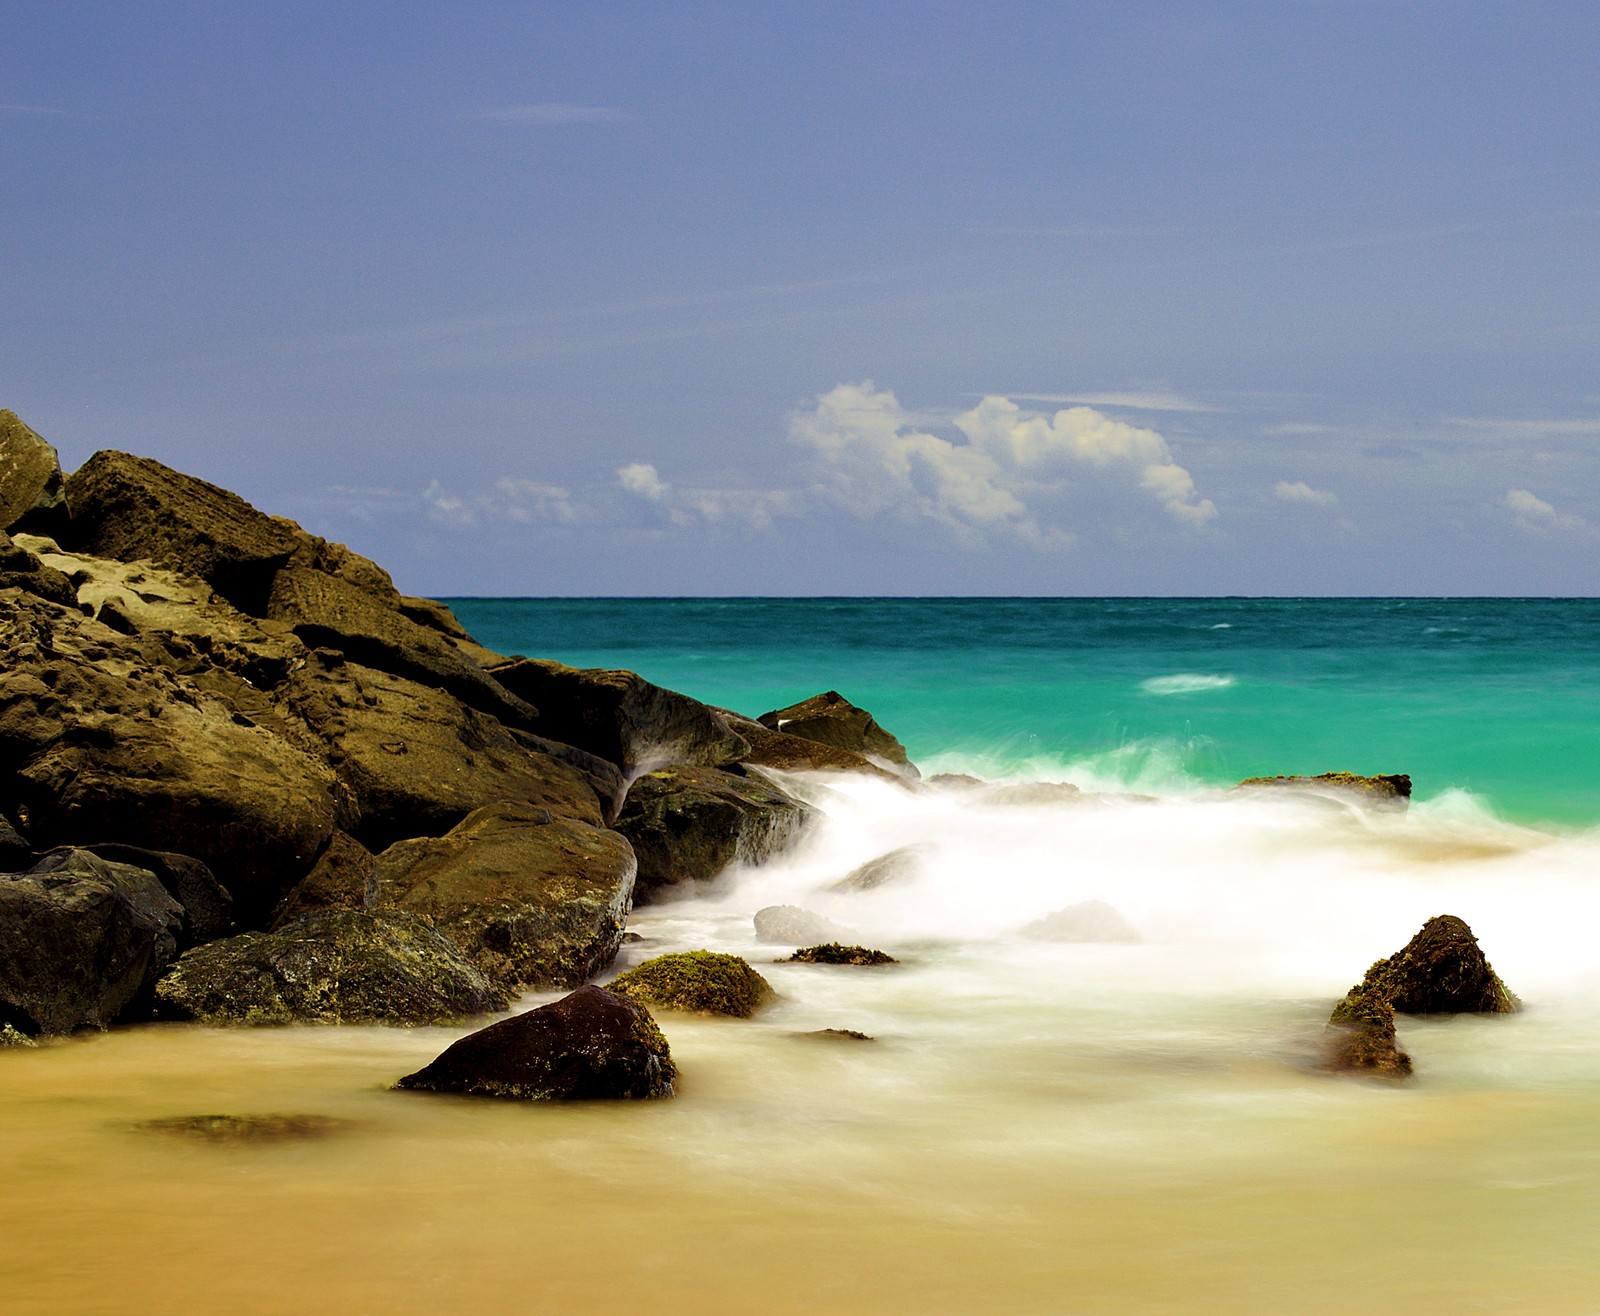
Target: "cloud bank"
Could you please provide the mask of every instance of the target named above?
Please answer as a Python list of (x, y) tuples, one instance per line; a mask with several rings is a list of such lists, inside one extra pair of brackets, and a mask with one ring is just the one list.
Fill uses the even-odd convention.
[(1539, 531), (1554, 530), (1575, 530), (1583, 528), (1585, 524), (1579, 517), (1559, 512), (1553, 506), (1530, 491), (1523, 489), (1509, 489), (1502, 502), (1511, 512), (1516, 523), (1524, 529)]
[(1334, 492), (1315, 489), (1303, 481), (1290, 482), (1280, 481), (1274, 486), (1273, 495), (1282, 501), (1323, 506), (1332, 506), (1338, 504), (1338, 497)]

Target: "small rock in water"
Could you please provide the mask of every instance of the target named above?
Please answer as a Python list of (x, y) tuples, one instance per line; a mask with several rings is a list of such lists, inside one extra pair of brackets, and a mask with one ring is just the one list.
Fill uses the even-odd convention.
[(895, 958), (879, 950), (858, 946), (848, 946), (833, 942), (797, 949), (785, 962), (837, 965), (864, 966), (874, 966), (899, 963)]
[(1022, 936), (1035, 940), (1069, 943), (1136, 943), (1142, 940), (1141, 936), (1118, 910), (1103, 901), (1091, 900), (1067, 906), (1027, 925), (1021, 931)]
[(638, 965), (607, 984), (607, 990), (650, 1006), (704, 1014), (749, 1018), (777, 995), (768, 982), (741, 957), (701, 950), (661, 955)]
[(801, 907), (790, 905), (765, 907), (754, 914), (754, 926), (757, 938), (764, 943), (796, 946), (836, 940), (850, 934), (847, 930), (816, 914)]
[(1406, 809), (1412, 792), (1411, 777), (1405, 774), (1384, 774), (1365, 776), (1345, 771), (1338, 771), (1309, 776), (1278, 775), (1247, 778), (1239, 783), (1234, 790), (1261, 789), (1296, 790), (1350, 801), (1374, 808)]
[(140, 1131), (187, 1137), (214, 1144), (230, 1144), (314, 1140), (357, 1127), (354, 1121), (316, 1114), (273, 1114), (251, 1115), (213, 1114), (169, 1117), (145, 1121), (133, 1126)]
[(649, 1099), (674, 1096), (676, 1072), (667, 1043), (648, 1011), (636, 1002), (593, 985), (586, 985), (557, 1001), (493, 1025), (459, 1040), (424, 1068), (399, 1080), (398, 1088), (522, 1100)]
[(834, 1028), (828, 1028), (797, 1034), (799, 1037), (824, 1041), (869, 1042), (876, 1041), (874, 1037), (858, 1030)]
[(1381, 994), (1367, 993), (1356, 987), (1335, 1009), (1327, 1029), (1327, 1046), (1323, 1066), (1327, 1071), (1379, 1078), (1402, 1079), (1412, 1074), (1412, 1059), (1398, 1046), (1393, 1007)]
[(933, 853), (934, 847), (928, 844), (915, 844), (896, 849), (860, 865), (843, 878), (826, 888), (828, 892), (845, 893), (869, 891), (886, 885), (904, 883), (914, 878), (919, 872), (925, 859)]

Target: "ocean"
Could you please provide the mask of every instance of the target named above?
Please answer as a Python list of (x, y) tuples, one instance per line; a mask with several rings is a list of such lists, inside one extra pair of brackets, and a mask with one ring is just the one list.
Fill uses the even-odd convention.
[[(155, 1025), (0, 1058), (0, 1229), (8, 1311), (649, 1310), (662, 1313), (1595, 1312), (1600, 1301), (1600, 953), (1600, 625), (1595, 600), (948, 599), (453, 600), (458, 617), (492, 649), (625, 668), (701, 699), (754, 715), (830, 688), (872, 711), (923, 768), (1016, 783), (1073, 782), (1078, 792), (913, 790), (861, 776), (789, 778), (819, 818), (795, 850), (634, 914), (619, 969), (666, 951), (704, 947), (744, 955), (772, 982), (780, 1000), (752, 1021), (660, 1015), (682, 1078), (674, 1101), (550, 1108), (389, 1090), (465, 1030), (355, 1028), (224, 1031)], [(1463, 917), (1525, 1009), (1514, 1016), (1400, 1019), (1399, 1038), (1417, 1070), (1403, 1085), (1332, 1077), (1316, 1069), (1329, 1009), (1368, 966), (1441, 912)], [(796, 964), (754, 935), (753, 914), (777, 903), (804, 906), (900, 962), (869, 969)], [(311, 1142), (202, 1145), (140, 1131), (141, 1121), (204, 1113), (314, 1114), (347, 1121), (342, 1132)], [(1339, 771), (1411, 774), (1416, 794), (1405, 812), (1228, 789), (1245, 775)], [(1113, 906), (1138, 939), (1114, 944), (1039, 941), (1029, 925), (1090, 899)], [(915, 845), (913, 875), (864, 893), (828, 889), (861, 862)]]

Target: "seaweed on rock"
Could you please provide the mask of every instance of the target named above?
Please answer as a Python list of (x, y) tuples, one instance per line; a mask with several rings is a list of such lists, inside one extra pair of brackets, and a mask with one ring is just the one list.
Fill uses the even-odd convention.
[(721, 953), (701, 950), (666, 954), (646, 961), (606, 984), (609, 991), (648, 1006), (711, 1015), (749, 1017), (773, 1000), (776, 994), (766, 980), (742, 958)]

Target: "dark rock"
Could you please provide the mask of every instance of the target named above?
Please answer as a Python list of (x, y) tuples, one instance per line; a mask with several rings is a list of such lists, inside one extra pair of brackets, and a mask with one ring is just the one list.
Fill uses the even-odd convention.
[(0, 1025), (0, 1048), (13, 1047), (36, 1047), (40, 1044), (36, 1040), (7, 1023)]
[(600, 801), (605, 825), (611, 826), (619, 815), (630, 781), (614, 763), (571, 745), (528, 733), (516, 728), (508, 728), (515, 740), (525, 748), (561, 761), (576, 769), (583, 775)]
[(789, 772), (836, 772), (866, 775), (903, 785), (907, 783), (907, 776), (879, 765), (863, 754), (829, 744), (774, 730), (753, 719), (719, 708), (719, 713), (728, 726), (748, 742), (749, 748), (739, 761), (747, 765)]
[(271, 931), (310, 914), (332, 909), (364, 909), (375, 899), (373, 876), (377, 859), (359, 842), (343, 831), (335, 831), (327, 847), (309, 874), (290, 891), (274, 912)]
[(105, 860), (83, 850), (63, 849), (47, 854), (25, 873), (0, 874), (0, 1021), (28, 1034), (65, 1034), (81, 1028), (104, 1028), (120, 1018), (147, 1011), (151, 987), (175, 955), (183, 912), (154, 875), (147, 870)]
[(1106, 902), (1091, 900), (1064, 907), (1021, 928), (1021, 935), (1034, 940), (1070, 943), (1135, 943), (1142, 940), (1140, 935), (1120, 912)]
[(212, 1025), (351, 1024), (355, 1023), (434, 1024), (504, 1009), (506, 1002), (450, 941), (415, 916), (391, 911), (331, 910), (305, 917), (270, 933), (246, 933), (187, 951), (155, 987), (159, 1009), (165, 1017), (197, 1020)]
[(564, 762), (526, 749), (499, 721), (436, 689), (350, 662), (334, 651), (316, 650), (277, 693), (282, 705), (311, 729), (316, 744), (353, 799), (356, 814), (341, 825), (375, 852), (402, 838), (443, 834), (476, 808), (508, 800), (535, 804), (555, 815), (595, 824), (603, 822), (600, 802), (584, 775)]
[(731, 864), (758, 865), (795, 843), (812, 815), (809, 808), (767, 781), (705, 767), (684, 766), (658, 770), (639, 778), (631, 787), (615, 827), (632, 843), (639, 866), (637, 904), (669, 894), (671, 888), (713, 879)]
[(523, 804), (500, 804), (475, 811), (445, 836), (400, 841), (379, 855), (372, 878), (374, 908), (395, 907), (427, 917), (500, 986), (573, 986), (606, 969), (615, 957), (631, 902), (636, 866), (627, 842), (618, 834), (580, 821), (553, 817), (548, 810)]
[(711, 1015), (749, 1017), (776, 997), (772, 987), (759, 973), (740, 957), (702, 950), (667, 954), (646, 961), (606, 984), (609, 991), (652, 1007)]
[(763, 943), (800, 946), (829, 941), (838, 941), (844, 936), (853, 935), (849, 931), (816, 914), (797, 906), (767, 906), (755, 913), (753, 921), (757, 939)]
[(99, 451), (66, 480), (66, 497), (71, 514), (70, 549), (127, 562), (141, 558), (204, 580), (243, 612), (262, 615), (274, 577), (300, 547), (303, 533), (291, 522), (263, 514), (235, 494), (151, 460), (115, 451)]
[(766, 713), (756, 720), (772, 730), (857, 753), (906, 776), (915, 777), (919, 775), (908, 759), (903, 744), (879, 725), (870, 713), (852, 704), (835, 691), (827, 691), (786, 708)]
[(1405, 809), (1412, 793), (1411, 777), (1404, 774), (1365, 776), (1343, 771), (1307, 776), (1287, 776), (1253, 777), (1241, 781), (1235, 789), (1269, 789), (1294, 790), (1317, 794), (1379, 808)]
[(233, 902), (229, 893), (217, 880), (207, 865), (188, 855), (153, 850), (117, 843), (100, 842), (82, 846), (103, 859), (144, 869), (154, 874), (171, 896), (184, 908), (184, 924), (179, 942), (180, 950), (230, 935), (234, 930)]
[(398, 1088), (522, 1100), (646, 1099), (672, 1097), (677, 1073), (666, 1041), (645, 1008), (591, 984), (580, 988), (562, 999), (492, 1025), (455, 1043), (426, 1067), (399, 1080)]
[(217, 1145), (238, 1145), (319, 1140), (360, 1127), (355, 1121), (319, 1114), (264, 1114), (248, 1115), (212, 1114), (167, 1117), (143, 1121), (132, 1126), (137, 1131), (180, 1137)]
[(159, 643), (117, 633), (75, 611), (26, 598), (0, 615), (0, 787), (16, 803), (18, 824), (36, 849), (114, 839), (153, 850), (191, 855), (206, 864), (233, 896), (247, 922), (265, 913), (309, 868), (331, 833), (335, 814), (334, 777), (323, 765), (284, 739), (238, 715), (236, 708), (156, 661)]
[(618, 766), (629, 779), (659, 767), (678, 764), (716, 765), (737, 761), (750, 747), (713, 709), (679, 693), (652, 684), (629, 670), (578, 669), (553, 661), (522, 659), (494, 669), (492, 675), (506, 688), (540, 710), (533, 728), (540, 735), (581, 748)]
[(1402, 1080), (1413, 1072), (1411, 1058), (1398, 1046), (1393, 1007), (1381, 993), (1369, 993), (1358, 988), (1353, 990), (1336, 1009), (1328, 1027), (1323, 1067), (1331, 1072)]
[(864, 863), (825, 889), (837, 893), (854, 893), (872, 890), (883, 886), (903, 884), (912, 880), (920, 873), (926, 861), (935, 849), (931, 844), (921, 843), (898, 848)]
[(0, 410), (0, 532), (48, 523), (63, 501), (63, 479), (56, 450), (9, 410)]
[[(1516, 1012), (1520, 1003), (1493, 971), (1467, 923), (1456, 917), (1447, 915), (1430, 918), (1406, 946), (1394, 955), (1374, 963), (1353, 993), (1387, 1001), (1398, 1012), (1409, 1014), (1466, 1013), (1500, 1014)], [(1341, 1003), (1333, 1015), (1336, 1023), (1347, 1003)]]
[(785, 961), (812, 964), (859, 966), (878, 966), (899, 963), (895, 958), (882, 951), (866, 947), (841, 945), (837, 941), (798, 949)]
[(32, 851), (27, 841), (21, 836), (7, 819), (0, 815), (0, 872), (21, 871), (32, 863)]
[(852, 1029), (827, 1028), (799, 1034), (800, 1037), (832, 1042), (869, 1042), (877, 1040), (872, 1036)]
[(77, 606), (77, 594), (72, 581), (61, 571), (46, 564), (31, 550), (0, 530), (0, 590), (15, 588), (66, 607)]
[(462, 653), (450, 639), (409, 619), (400, 609), (399, 596), (390, 585), (384, 593), (359, 586), (342, 577), (309, 567), (290, 566), (276, 573), (266, 605), (265, 616), (290, 626), (307, 647), (336, 649), (355, 662), (444, 690), (471, 706), (512, 724), (532, 727), (538, 715), (534, 707), (509, 692)]

